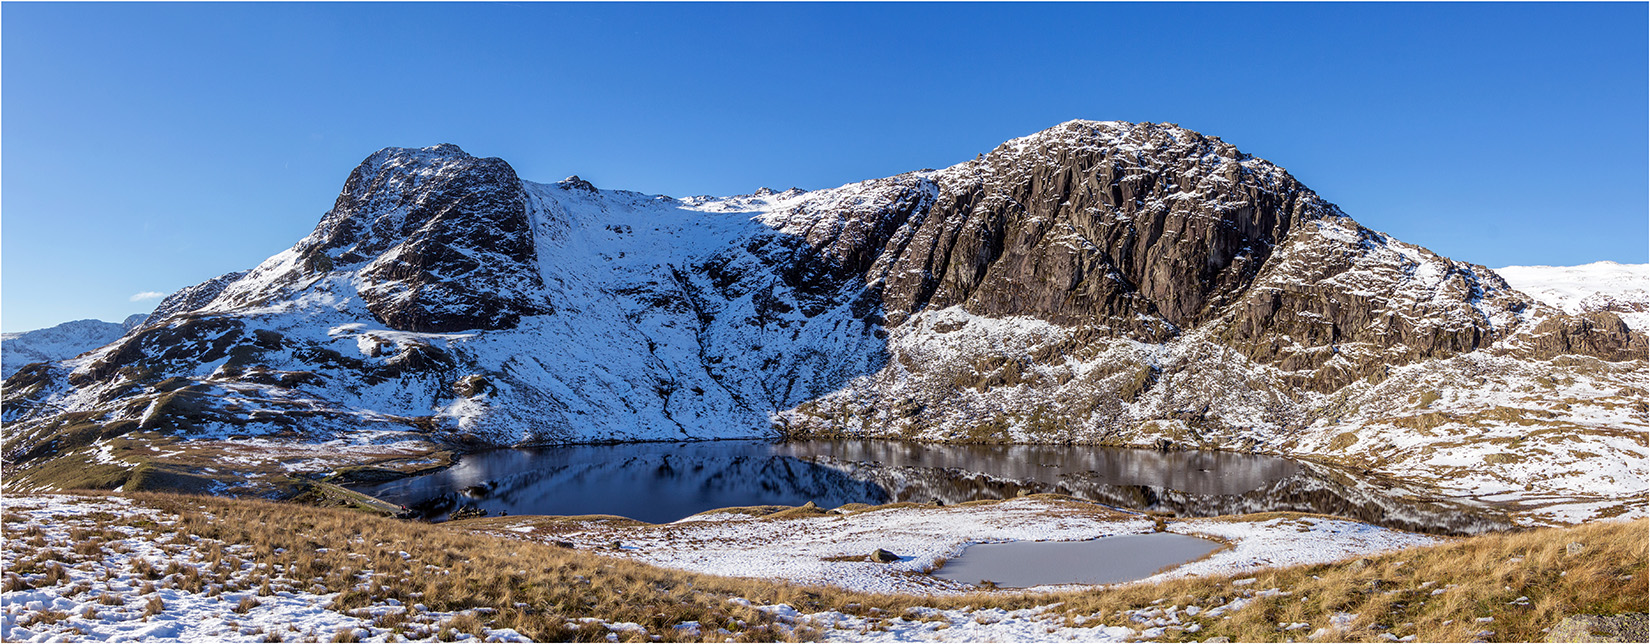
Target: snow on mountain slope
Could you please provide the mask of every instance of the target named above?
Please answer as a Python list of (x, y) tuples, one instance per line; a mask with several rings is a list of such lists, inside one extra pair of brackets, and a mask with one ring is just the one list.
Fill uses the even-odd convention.
[(0, 334), (0, 378), (8, 378), (27, 364), (64, 360), (112, 342), (139, 325), (147, 318), (147, 314), (133, 314), (120, 324), (90, 319), (66, 322), (52, 327), (31, 331)]
[[(876, 369), (884, 359), (866, 304), (852, 285), (838, 288), (806, 271), (789, 274), (800, 246), (757, 220), (759, 215), (797, 204), (802, 192), (683, 200), (596, 189), (576, 179), (548, 185), (490, 176), (479, 182), (440, 174), (479, 165), (450, 146), (375, 154), (353, 175), (338, 206), (306, 240), (220, 287), (193, 310), (181, 310), (145, 334), (63, 366), (66, 378), (90, 385), (64, 388), (55, 400), (74, 409), (106, 409), (113, 392), (130, 389), (121, 371), (140, 367), (150, 380), (180, 376), (192, 380), (184, 395), (229, 403), (174, 419), (179, 410), (136, 398), (112, 413), (150, 427), (174, 425), (210, 435), (279, 433), (298, 423), (315, 438), (335, 437), (355, 426), (406, 423), (441, 426), (453, 438), (497, 444), (750, 436), (768, 433), (769, 414), (840, 386), (847, 376)], [(512, 181), (530, 253), (512, 268), (499, 256), (479, 263), (495, 273), (450, 283), (470, 291), (470, 298), (418, 307), (425, 290), (418, 265), (434, 255), (401, 236), (456, 237), (453, 226), (476, 248), (502, 228), (452, 216), (441, 199), (468, 202), (470, 188), (496, 195), (498, 181)], [(421, 199), (356, 194), (363, 182), (429, 190)], [(507, 328), (436, 331), (460, 322), (489, 324), (508, 306), (539, 315), (517, 315)], [(496, 273), (512, 271), (509, 283), (533, 286), (497, 290)], [(407, 171), (413, 180), (375, 176), (382, 167)], [(841, 200), (858, 187), (816, 193), (816, 197)], [(466, 184), (459, 195), (438, 195), (444, 184)], [(409, 278), (396, 285), (381, 278), (387, 273)]]
[(1605, 311), (1614, 313), (1635, 330), (1650, 331), (1650, 264), (1620, 264), (1609, 260), (1576, 266), (1512, 266), (1495, 269), (1512, 287), (1529, 295), (1543, 303), (1571, 314)]
[[(1465, 490), (1519, 484), (1574, 496), (1642, 491), (1648, 449), (1621, 432), (1650, 425), (1628, 411), (1643, 391), (1644, 334), (1532, 301), (1484, 267), (1454, 261), (1363, 227), (1275, 166), (1216, 138), (1164, 124), (1074, 121), (1007, 143), (971, 162), (825, 189), (683, 199), (598, 188), (575, 177), (548, 185), (519, 179), (504, 160), (474, 158), (453, 145), (380, 150), (358, 165), (313, 233), (253, 269), (180, 291), (141, 329), (91, 353), (24, 372), (6, 383), (7, 458), (25, 462), (93, 451), (92, 442), (136, 431), (194, 440), (240, 437), (362, 445), (415, 439), (462, 446), (796, 435), (842, 435), (995, 442), (1072, 442), (1310, 454), (1421, 477), (1434, 451), (1505, 438), (1495, 422), (1564, 425), (1565, 453), (1542, 457), (1551, 467)], [(1545, 381), (1560, 387), (1497, 403), (1473, 397), (1470, 387), (1538, 388)], [(1626, 469), (1576, 477), (1587, 456), (1616, 460)], [(1387, 431), (1405, 439), (1369, 440)]]

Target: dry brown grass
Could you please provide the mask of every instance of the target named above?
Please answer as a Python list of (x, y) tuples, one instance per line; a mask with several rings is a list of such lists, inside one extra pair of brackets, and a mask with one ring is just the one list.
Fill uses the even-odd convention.
[[(133, 495), (139, 502), (179, 516), (177, 528), (187, 541), (192, 536), (246, 546), (217, 566), (180, 566), (174, 571), (156, 571), (159, 578), (176, 581), (197, 578), (207, 585), (224, 584), (222, 592), (301, 590), (339, 592), (333, 609), (348, 611), (394, 599), (406, 605), (424, 604), (432, 611), (495, 610), (464, 613), (441, 625), (441, 633), (477, 633), (482, 628), (511, 628), (538, 641), (605, 641), (608, 629), (568, 623), (581, 617), (595, 617), (608, 622), (636, 622), (664, 641), (694, 640), (672, 627), (684, 621), (698, 621), (706, 636), (746, 642), (788, 638), (789, 632), (764, 613), (726, 601), (741, 596), (759, 603), (789, 603), (801, 609), (823, 610), (846, 602), (827, 600), (847, 593), (752, 580), (736, 580), (671, 571), (565, 548), (478, 535), (454, 527), (397, 521), (350, 511), (253, 501), (155, 494)], [(243, 561), (252, 565), (257, 574), (234, 576)], [(264, 573), (278, 565), (283, 572), (278, 578)], [(719, 635), (717, 628), (727, 628), (732, 635)], [(248, 596), (241, 605), (257, 601)]]
[(241, 599), (232, 612), (244, 614), (261, 605), (261, 602), (252, 597), (248, 596)]
[(41, 624), (54, 624), (69, 619), (69, 614), (63, 611), (51, 610), (45, 610), (30, 614), (19, 620), (19, 624), (25, 627), (29, 627)]
[[(811, 609), (830, 608), (860, 615), (897, 615), (916, 605), (946, 609), (995, 607), (1018, 609), (1060, 602), (1067, 617), (1088, 616), (1087, 623), (1147, 627), (1130, 620), (1130, 612), (1173, 605), (1212, 608), (1244, 597), (1252, 602), (1219, 618), (1183, 619), (1184, 625), (1199, 623), (1198, 632), (1169, 629), (1165, 639), (1189, 641), (1224, 635), (1235, 641), (1299, 641), (1320, 628), (1330, 629), (1327, 640), (1380, 641), (1383, 635), (1414, 635), (1418, 641), (1522, 641), (1541, 640), (1545, 630), (1567, 615), (1582, 613), (1609, 614), (1647, 610), (1647, 522), (1638, 520), (1456, 539), (1439, 546), (1412, 549), (1356, 561), (1268, 570), (1252, 574), (1254, 582), (1238, 586), (1232, 577), (1208, 577), (1090, 591), (1054, 594), (978, 593), (955, 597), (870, 596), (826, 589)], [(1309, 516), (1290, 512), (1227, 518), (1240, 522)], [(1329, 618), (1338, 613), (1358, 615), (1341, 631), (1336, 631)], [(1565, 554), (1569, 543), (1585, 544), (1580, 554)], [(1257, 596), (1257, 591), (1277, 588), (1288, 594)], [(1307, 624), (1304, 629), (1282, 630), (1295, 622)]]
[[(1068, 615), (1100, 615), (1111, 623), (1123, 623), (1125, 611), (1165, 605), (1213, 607), (1262, 589), (1278, 588), (1290, 594), (1254, 598), (1251, 604), (1220, 619), (1184, 620), (1203, 624), (1200, 632), (1170, 632), (1167, 639), (1189, 641), (1223, 635), (1235, 641), (1299, 640), (1316, 629), (1330, 627), (1329, 617), (1336, 613), (1358, 614), (1346, 630), (1328, 639), (1344, 641), (1379, 641), (1383, 632), (1433, 642), (1473, 641), (1485, 630), (1490, 641), (1540, 641), (1544, 631), (1567, 615), (1645, 612), (1650, 601), (1646, 559), (1650, 546), (1645, 519), (1473, 537), (1434, 547), (1411, 549), (1366, 559), (1363, 566), (1353, 561), (1270, 570), (1254, 574), (1254, 583), (1237, 587), (1231, 578), (1201, 578), (1037, 598), (1036, 602), (1063, 601)], [(1280, 623), (1310, 623), (1299, 631), (1281, 631)], [(1566, 554), (1569, 543), (1584, 543), (1582, 553)]]
[[(640, 623), (648, 634), (622, 633), (620, 639), (764, 641), (818, 636), (807, 628), (789, 629), (762, 612), (727, 601), (736, 596), (759, 604), (786, 603), (805, 613), (829, 610), (890, 620), (912, 608), (1026, 608), (1057, 603), (1070, 623), (1146, 626), (1130, 622), (1130, 612), (1156, 607), (1197, 605), (1207, 610), (1247, 596), (1251, 603), (1220, 617), (1182, 617), (1182, 625), (1200, 624), (1200, 631), (1169, 630), (1166, 640), (1199, 640), (1222, 635), (1237, 641), (1303, 640), (1337, 613), (1357, 614), (1345, 630), (1328, 639), (1355, 641), (1413, 635), (1420, 641), (1469, 641), (1490, 630), (1492, 641), (1540, 641), (1543, 630), (1571, 613), (1611, 614), (1647, 610), (1647, 521), (1603, 522), (1578, 527), (1481, 536), (1349, 562), (1260, 571), (1247, 586), (1212, 577), (1058, 594), (984, 592), (948, 597), (877, 595), (748, 579), (731, 579), (663, 569), (588, 551), (473, 532), (485, 529), (487, 520), (436, 525), (398, 521), (343, 510), (217, 498), (148, 494), (133, 499), (177, 516), (175, 544), (195, 543), (198, 565), (169, 564), (143, 569), (146, 616), (165, 610), (155, 586), (241, 596), (236, 612), (251, 610), (259, 597), (286, 590), (337, 593), (334, 609), (346, 612), (391, 600), (458, 614), (439, 624), (415, 624), (403, 612), (379, 616), (376, 627), (418, 629), (445, 640), (486, 628), (511, 628), (538, 641), (603, 641), (610, 632), (581, 618)], [(62, 564), (82, 555), (46, 549), (19, 559), (5, 577), (8, 589), (26, 582), (17, 575), (32, 575), (32, 584), (67, 583)], [(672, 627), (688, 620), (701, 623), (699, 638)], [(309, 636), (348, 642), (354, 630)], [(1281, 631), (1280, 623), (1308, 623), (1305, 629)], [(1273, 587), (1289, 593), (1259, 597), (1256, 592)], [(1574, 553), (1566, 551), (1569, 543), (1585, 544)]]

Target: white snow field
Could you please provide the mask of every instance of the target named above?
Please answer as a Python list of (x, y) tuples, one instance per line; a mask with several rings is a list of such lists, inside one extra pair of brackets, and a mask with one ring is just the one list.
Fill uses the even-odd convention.
[[(715, 575), (764, 578), (807, 584), (825, 584), (863, 592), (954, 594), (979, 590), (974, 586), (926, 575), (971, 544), (1016, 541), (1075, 541), (1153, 531), (1152, 518), (1091, 503), (1038, 495), (1010, 500), (941, 507), (900, 505), (857, 511), (832, 511), (820, 517), (770, 519), (734, 512), (703, 513), (670, 524), (650, 525), (598, 517), (570, 521), (523, 517), (498, 518), (485, 522), (486, 530), (500, 536), (550, 541), (563, 540), (591, 548), (619, 542), (616, 554), (659, 566)], [(1441, 543), (1439, 538), (1376, 527), (1347, 520), (1308, 517), (1251, 522), (1218, 518), (1169, 521), (1168, 531), (1212, 538), (1230, 544), (1226, 549), (1143, 580), (1150, 582), (1185, 576), (1235, 574), (1263, 568), (1327, 562), (1391, 550)], [(881, 565), (866, 558), (879, 547), (897, 554), (901, 560)]]
[(1512, 266), (1495, 269), (1512, 287), (1529, 295), (1541, 302), (1572, 314), (1596, 311), (1610, 311), (1615, 313), (1632, 329), (1650, 332), (1650, 264), (1620, 264), (1609, 260), (1576, 266)]

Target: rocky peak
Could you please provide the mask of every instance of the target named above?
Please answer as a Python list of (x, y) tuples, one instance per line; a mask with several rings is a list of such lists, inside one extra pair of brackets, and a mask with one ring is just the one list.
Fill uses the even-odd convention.
[(576, 175), (571, 175), (555, 185), (565, 190), (580, 190), (593, 193), (597, 192), (597, 188), (590, 182), (582, 179)]
[(1504, 337), (1518, 324), (1527, 301), (1485, 268), (1451, 260), (1362, 227), (1273, 163), (1247, 155), (1225, 141), (1169, 124), (1073, 121), (1000, 145), (987, 155), (937, 172), (913, 173), (817, 193), (793, 208), (781, 228), (807, 241), (808, 282), (835, 271), (860, 276), (879, 299), (888, 322), (896, 326), (922, 311), (957, 306), (983, 317), (1023, 316), (1087, 330), (1080, 337), (1124, 337), (1155, 343), (1219, 320), (1218, 336), (1249, 358), (1290, 371), (1300, 385), (1329, 390), (1393, 365), (1473, 351)]
[(385, 148), (367, 157), (350, 174), (333, 207), (312, 232), (289, 251), (272, 258), (227, 287), (218, 287), (224, 294), (212, 305), (219, 309), (285, 302), (335, 276), (347, 276), (368, 310), (390, 328), (413, 331), (446, 331), (509, 328), (523, 315), (549, 312), (536, 266), (535, 242), (523, 186), (512, 167), (502, 159), (473, 157), (451, 143), (422, 148)]
[(424, 148), (385, 148), (369, 156), (352, 171), (333, 207), (310, 236), (308, 253), (325, 252), (345, 263), (354, 263), (376, 255), (434, 225), (439, 226), (460, 216), (489, 215), (499, 222), (521, 212), (521, 184), (512, 167), (500, 158), (475, 158), (454, 145), (442, 144)]
[(888, 274), (890, 319), (900, 319), (924, 307), (959, 305), (978, 315), (1031, 315), (1065, 325), (1102, 324), (1150, 337), (1214, 317), (1214, 308), (1245, 287), (1295, 222), (1339, 213), (1273, 164), (1248, 157), (1223, 141), (1174, 126), (1115, 122), (1074, 121), (1004, 144), (980, 158), (935, 173), (941, 192), (901, 259)]

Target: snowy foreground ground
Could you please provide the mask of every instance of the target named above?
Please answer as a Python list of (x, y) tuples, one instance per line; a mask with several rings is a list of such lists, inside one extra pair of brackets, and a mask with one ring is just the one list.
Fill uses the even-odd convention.
[[(460, 613), (442, 613), (393, 602), (344, 611), (332, 608), (338, 594), (305, 590), (309, 580), (286, 579), (277, 569), (268, 588), (226, 588), (215, 583), (191, 592), (182, 581), (184, 566), (211, 566), (207, 554), (215, 545), (230, 553), (246, 547), (167, 538), (177, 518), (122, 498), (60, 496), (6, 497), (4, 568), (36, 588), (16, 588), (9, 581), (0, 601), (0, 641), (136, 640), (326, 641), (346, 632), (363, 641), (435, 640)], [(939, 557), (957, 554), (967, 542), (1025, 539), (1080, 539), (1153, 530), (1151, 522), (1085, 504), (1037, 497), (988, 505), (943, 508), (907, 507), (792, 519), (762, 519), (739, 514), (702, 515), (664, 526), (560, 520), (560, 529), (546, 529), (551, 519), (515, 518), (489, 527), (514, 538), (547, 538), (550, 532), (580, 541), (621, 540), (621, 549), (609, 552), (661, 565), (713, 573), (839, 584), (854, 589), (953, 593), (963, 587), (920, 574)], [(1157, 607), (1131, 612), (1127, 623), (1106, 624), (1080, 617), (1073, 622), (1050, 606), (1022, 610), (913, 608), (897, 618), (875, 620), (834, 612), (802, 614), (787, 605), (753, 606), (832, 641), (1113, 641), (1155, 638), (1193, 614), (1207, 619), (1242, 607), (1255, 598), (1289, 592), (1255, 587), (1237, 581), (1226, 605)], [(1318, 562), (1437, 542), (1435, 538), (1385, 530), (1351, 522), (1311, 518), (1276, 518), (1257, 522), (1202, 520), (1170, 523), (1170, 530), (1225, 539), (1232, 547), (1158, 577), (1241, 572), (1271, 566)], [(61, 563), (55, 585), (47, 579), (55, 565), (41, 559), (45, 551), (77, 551), (76, 531), (105, 530), (102, 556)], [(892, 565), (821, 560), (837, 554), (862, 554), (870, 544), (901, 549), (906, 557)], [(482, 631), (483, 641), (523, 641), (521, 634), (506, 629)], [(374, 625), (378, 617), (400, 612), (400, 633)], [(636, 624), (603, 623), (614, 639), (630, 635)], [(694, 634), (697, 624), (684, 622), (677, 627)], [(32, 560), (22, 575), (15, 574), (24, 558)], [(250, 562), (238, 575), (258, 573)], [(461, 640), (475, 636), (447, 631)]]
[[(372, 628), (373, 618), (388, 612), (405, 612), (418, 624), (413, 631), (433, 640), (441, 625), (457, 615), (424, 611), (422, 606), (382, 605), (345, 613), (329, 609), (337, 593), (319, 594), (297, 590), (278, 590), (262, 596), (256, 588), (238, 593), (211, 586), (194, 593), (178, 587), (181, 566), (208, 566), (204, 553), (210, 544), (191, 542), (172, 552), (162, 545), (167, 526), (176, 523), (176, 518), (117, 497), (38, 496), (8, 497), (4, 501), (7, 537), (3, 553), (4, 569), (14, 571), (21, 556), (38, 554), (39, 548), (18, 535), (38, 529), (45, 548), (72, 550), (78, 545), (71, 535), (75, 530), (100, 530), (109, 524), (108, 516), (149, 519), (163, 537), (159, 540), (139, 527), (117, 526), (110, 529), (132, 537), (105, 542), (103, 560), (63, 566), (68, 577), (55, 585), (0, 593), (0, 642), (86, 640), (121, 641), (269, 641), (272, 635), (285, 639), (330, 640), (343, 631), (365, 638), (376, 633), (381, 640), (387, 630)], [(492, 641), (528, 641), (511, 630), (489, 632)], [(140, 571), (151, 568), (167, 571), (165, 578), (146, 582)], [(222, 549), (230, 554), (252, 547), (229, 545)], [(286, 580), (289, 587), (302, 588), (303, 581)]]
[[(953, 594), (979, 589), (926, 574), (971, 544), (1019, 541), (1078, 541), (1118, 535), (1153, 532), (1151, 519), (1089, 503), (1042, 497), (1026, 497), (998, 503), (944, 507), (902, 506), (801, 518), (771, 519), (730, 512), (700, 514), (671, 524), (650, 525), (599, 517), (583, 520), (525, 517), (500, 518), (486, 522), (489, 531), (505, 536), (570, 542), (588, 548), (619, 542), (617, 554), (658, 566), (715, 575), (768, 578), (806, 584), (834, 585), (854, 591), (923, 594)], [(1238, 574), (1263, 568), (1327, 562), (1384, 551), (1440, 543), (1437, 538), (1385, 529), (1351, 521), (1304, 517), (1249, 522), (1212, 518), (1168, 522), (1167, 531), (1210, 538), (1230, 544), (1227, 549), (1144, 580), (1150, 582), (1185, 576)], [(901, 560), (884, 565), (867, 561), (866, 556), (880, 547), (899, 555)]]

